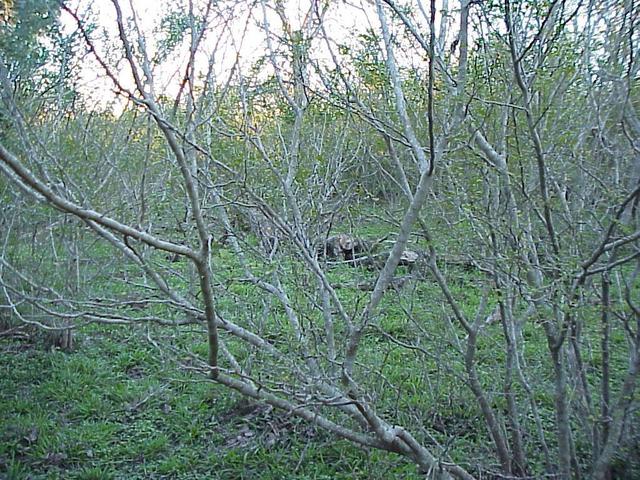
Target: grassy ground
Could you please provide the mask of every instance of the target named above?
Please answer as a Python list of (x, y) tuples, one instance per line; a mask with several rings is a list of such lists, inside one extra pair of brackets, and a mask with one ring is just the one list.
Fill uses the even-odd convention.
[(187, 372), (176, 370), (174, 364), (164, 364), (160, 353), (140, 338), (144, 332), (133, 329), (103, 329), (93, 325), (77, 335), (78, 343), (73, 354), (50, 349), (39, 339), (3, 339), (0, 343), (0, 464), (0, 479), (23, 479), (209, 478), (232, 479), (361, 479), (418, 478), (413, 467), (394, 456), (375, 451), (363, 452), (353, 446), (263, 406), (248, 404), (231, 392)]
[[(0, 479), (138, 479), (155, 478), (188, 479), (421, 479), (414, 466), (398, 457), (378, 451), (364, 451), (278, 411), (247, 402), (233, 392), (203, 379), (201, 374), (175, 367), (176, 363), (146, 340), (146, 326), (112, 328), (90, 325), (77, 332), (75, 348), (70, 354), (51, 348), (40, 334), (0, 339)], [(500, 467), (489, 464), (494, 456), (477, 403), (464, 383), (464, 356), (455, 349), (453, 333), (463, 340), (465, 335), (453, 322), (451, 313), (437, 285), (427, 277), (406, 283), (399, 294), (391, 290), (380, 305), (378, 327), (366, 330), (359, 359), (377, 375), (362, 374), (362, 383), (375, 397), (380, 412), (420, 436), (426, 431), (445, 447), (449, 456), (482, 478)], [(215, 286), (221, 293), (217, 306), (223, 317), (234, 321), (241, 305), (242, 321), (263, 334), (284, 353), (296, 342), (276, 301), (271, 304), (267, 315), (258, 288), (247, 283), (230, 250), (217, 251)], [(524, 353), (544, 430), (554, 432), (552, 375), (543, 329), (536, 321), (527, 322), (523, 331)], [(501, 389), (505, 350), (501, 324), (494, 322), (485, 326), (477, 344), (478, 373), (495, 411), (507, 409)], [(136, 299), (133, 285), (143, 285), (139, 271), (126, 265), (83, 280), (92, 298)], [(485, 278), (461, 265), (443, 263), (441, 267), (450, 279), (450, 291), (468, 317), (474, 318)], [(371, 292), (359, 286), (372, 283), (374, 274), (364, 268), (341, 265), (330, 268), (328, 276), (347, 308), (361, 306)], [(323, 321), (300, 286), (314, 284), (302, 268), (287, 262), (279, 264), (293, 302), (298, 305), (309, 328)], [(587, 374), (595, 392), (599, 384), (598, 372), (599, 307), (587, 303), (576, 313), (585, 319), (583, 335), (589, 348)], [(207, 350), (204, 334), (189, 327), (149, 332), (163, 336), (165, 343), (206, 358)], [(619, 327), (611, 333), (612, 372), (626, 370), (625, 336)], [(527, 438), (528, 454), (532, 471), (544, 472), (542, 453), (534, 438)], [(429, 354), (424, 355), (398, 347), (387, 335), (411, 345), (418, 327)], [(172, 278), (178, 291), (189, 292), (187, 262), (169, 265), (179, 273)], [(164, 305), (153, 304), (146, 311), (162, 318), (173, 318)], [(227, 345), (242, 360), (246, 346), (227, 337)], [(589, 439), (575, 438), (576, 450), (588, 458)], [(366, 230), (366, 238), (382, 238), (385, 232), (370, 224)], [(521, 421), (529, 432), (536, 431), (531, 416), (524, 409)], [(254, 272), (267, 276), (274, 266), (256, 263)], [(495, 298), (489, 298), (488, 313), (495, 307)], [(631, 456), (625, 451), (620, 456), (622, 463)], [(259, 324), (264, 314), (269, 324)], [(397, 274), (406, 276), (405, 266)]]

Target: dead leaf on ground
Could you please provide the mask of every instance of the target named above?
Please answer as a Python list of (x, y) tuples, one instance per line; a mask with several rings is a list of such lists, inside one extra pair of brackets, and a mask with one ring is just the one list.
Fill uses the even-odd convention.
[(63, 464), (68, 457), (65, 453), (57, 452), (49, 452), (44, 458), (44, 463), (54, 466), (59, 466)]
[(35, 443), (38, 440), (39, 436), (39, 432), (37, 428), (33, 426), (29, 432), (29, 433), (22, 438), (22, 443), (26, 445), (31, 445)]

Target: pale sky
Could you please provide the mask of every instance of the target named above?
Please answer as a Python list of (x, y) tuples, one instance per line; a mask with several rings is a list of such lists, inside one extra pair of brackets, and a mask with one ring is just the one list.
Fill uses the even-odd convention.
[[(207, 33), (197, 60), (200, 69), (205, 70), (210, 56), (214, 55), (215, 72), (219, 82), (225, 82), (237, 60), (241, 71), (246, 72), (267, 50), (266, 35), (263, 27), (265, 17), (260, 3), (251, 11), (246, 10), (249, 2), (239, 2), (226, 18), (214, 16), (211, 29)], [(122, 57), (117, 28), (115, 8), (110, 0), (76, 0), (73, 5), (83, 17), (89, 13), (89, 17), (100, 27), (92, 36), (96, 49), (103, 58), (111, 60), (110, 64)], [(368, 2), (359, 7), (337, 2), (330, 10), (325, 20), (325, 27), (332, 38), (342, 42), (347, 42), (372, 27), (378, 30), (378, 21), (373, 7)], [(120, 0), (124, 18), (131, 17), (132, 6), (144, 35), (146, 45), (151, 57), (157, 50), (157, 36), (153, 33), (164, 15), (171, 11), (185, 11), (188, 7), (188, 0)], [(106, 106), (114, 99), (112, 83), (89, 54), (84, 60), (82, 66), (82, 91), (100, 106)], [(188, 53), (188, 48), (184, 45), (163, 63), (154, 67), (156, 93), (175, 94), (183, 77)], [(286, 12), (293, 29), (299, 29), (309, 5), (309, 0), (285, 0)], [(121, 60), (115, 72), (122, 83), (133, 90), (133, 81), (127, 65)], [(281, 23), (275, 12), (267, 10), (268, 27), (277, 32), (281, 27)], [(75, 21), (69, 14), (62, 12), (62, 22), (68, 32), (76, 28)], [(318, 47), (323, 48), (318, 40), (315, 55), (329, 59), (329, 55), (319, 51)], [(195, 5), (201, 5), (205, 2), (194, 0)], [(118, 105), (111, 105), (118, 111)]]

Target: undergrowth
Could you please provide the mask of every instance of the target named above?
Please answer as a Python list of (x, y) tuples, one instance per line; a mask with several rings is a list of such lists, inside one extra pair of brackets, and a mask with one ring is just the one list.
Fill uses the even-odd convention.
[(50, 349), (40, 339), (3, 339), (0, 344), (0, 469), (0, 478), (9, 480), (28, 479), (135, 479), (158, 478), (193, 479), (199, 478), (240, 479), (358, 479), (418, 478), (414, 467), (395, 456), (377, 451), (365, 451), (294, 419), (285, 413), (245, 401), (229, 390), (206, 381), (198, 374), (178, 369), (142, 339), (142, 328), (118, 329), (90, 326), (77, 334), (76, 350), (70, 354)]

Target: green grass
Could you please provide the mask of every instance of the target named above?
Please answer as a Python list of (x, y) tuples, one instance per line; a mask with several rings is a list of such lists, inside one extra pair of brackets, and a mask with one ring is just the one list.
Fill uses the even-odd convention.
[(159, 354), (146, 343), (132, 341), (131, 331), (90, 326), (77, 336), (79, 345), (73, 354), (44, 349), (40, 342), (2, 340), (0, 344), (0, 368), (4, 373), (0, 378), (0, 479), (121, 479), (170, 478), (183, 479), (206, 478), (235, 479), (353, 479), (418, 478), (414, 466), (383, 452), (366, 452), (275, 411), (261, 411), (243, 416), (239, 397), (227, 390), (158, 360)]
[[(185, 360), (187, 352), (205, 359), (209, 347), (195, 326), (162, 328), (152, 325), (116, 328), (93, 325), (78, 331), (73, 354), (49, 349), (37, 335), (27, 340), (0, 339), (0, 402), (0, 479), (218, 478), (223, 479), (421, 479), (412, 463), (381, 451), (366, 451), (295, 420), (285, 413), (261, 409), (246, 413), (241, 400), (234, 392), (206, 381), (201, 375), (177, 368), (175, 360)], [(458, 351), (453, 336), (457, 335), (464, 349), (465, 334), (431, 276), (407, 282), (399, 294), (388, 291), (371, 326), (366, 329), (355, 373), (364, 389), (371, 394), (381, 416), (406, 427), (428, 445), (425, 432), (443, 445), (453, 461), (481, 469), (495, 456), (476, 400), (465, 384), (464, 352)], [(281, 303), (266, 299), (257, 287), (247, 282), (235, 256), (223, 248), (215, 254), (215, 288), (219, 288), (218, 311), (223, 317), (262, 335), (284, 353), (301, 354)], [(316, 279), (297, 264), (293, 254), (283, 261), (270, 263), (248, 257), (255, 274), (268, 280), (275, 268), (280, 270), (290, 299), (307, 333), (316, 334), (318, 350), (322, 354), (322, 317), (310, 294)], [(523, 332), (527, 370), (545, 430), (553, 432), (553, 387), (545, 335), (538, 319), (527, 319)], [(498, 413), (506, 411), (502, 393), (505, 353), (502, 326), (497, 322), (485, 327), (476, 344), (477, 371), (490, 403)], [(359, 312), (371, 293), (360, 286), (370, 284), (376, 273), (365, 268), (342, 265), (330, 267), (327, 274), (349, 315)], [(442, 263), (452, 293), (467, 317), (472, 320), (479, 305), (484, 277), (457, 264)], [(242, 364), (249, 358), (254, 373), (284, 381), (289, 379), (286, 366), (270, 363), (273, 359), (254, 352), (244, 344), (223, 333), (227, 346)], [(87, 297), (124, 298), (135, 297), (135, 286), (101, 277), (88, 287)], [(612, 332), (612, 365), (617, 372), (625, 369), (625, 337), (619, 327)], [(597, 306), (582, 307), (585, 339), (596, 342), (599, 330)], [(170, 278), (172, 286), (186, 295), (193, 290), (188, 283), (188, 263), (180, 262), (169, 266), (186, 276)], [(596, 343), (584, 361), (593, 369), (587, 373), (594, 388), (598, 385), (599, 352)], [(164, 304), (149, 305), (144, 313), (171, 320), (176, 314)], [(128, 265), (113, 275), (142, 283), (141, 273)], [(161, 352), (145, 340), (149, 333), (181, 353)], [(371, 221), (360, 235), (381, 239), (385, 229)], [(531, 460), (541, 472), (540, 453), (533, 440), (528, 444)], [(401, 347), (388, 339), (389, 335), (409, 346), (419, 341), (422, 352)], [(533, 431), (532, 420), (520, 396), (526, 430)], [(335, 322), (337, 343), (344, 339), (344, 324)], [(495, 306), (496, 298), (488, 298), (487, 315)], [(129, 311), (130, 316), (142, 315), (141, 311)]]

